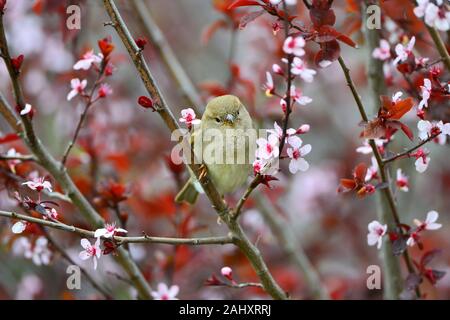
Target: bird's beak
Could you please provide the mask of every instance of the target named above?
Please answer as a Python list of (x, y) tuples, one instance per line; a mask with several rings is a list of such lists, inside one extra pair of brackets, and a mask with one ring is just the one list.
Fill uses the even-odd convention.
[(225, 120), (231, 124), (233, 124), (235, 120), (235, 116), (232, 114), (227, 114), (225, 119), (227, 119)]

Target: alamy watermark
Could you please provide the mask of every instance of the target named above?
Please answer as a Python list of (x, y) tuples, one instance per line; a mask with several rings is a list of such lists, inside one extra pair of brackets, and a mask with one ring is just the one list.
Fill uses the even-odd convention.
[(66, 270), (66, 273), (69, 274), (69, 275), (66, 281), (66, 285), (69, 290), (80, 290), (81, 288), (81, 270), (79, 266), (77, 265), (69, 265)]
[(369, 265), (366, 270), (366, 273), (370, 276), (368, 276), (366, 281), (366, 285), (369, 290), (380, 290), (381, 288), (381, 268), (377, 265)]

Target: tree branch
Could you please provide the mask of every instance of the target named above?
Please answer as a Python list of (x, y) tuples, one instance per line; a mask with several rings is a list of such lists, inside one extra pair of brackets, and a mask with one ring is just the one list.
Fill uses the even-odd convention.
[(22, 127), (20, 123), (20, 120), (9, 106), (9, 105), (3, 95), (0, 92), (0, 113), (7, 122), (8, 123), (10, 127), (14, 129), (14, 131), (19, 133), (22, 131)]
[(71, 150), (75, 144), (81, 129), (87, 116), (90, 107), (98, 100), (94, 100), (94, 95), (95, 91), (99, 85), (102, 76), (106, 65), (105, 59), (103, 59), (101, 67), (97, 78), (93, 86), (89, 95), (83, 111), (80, 117), (75, 130), (74, 134), (65, 151), (62, 157), (61, 166), (64, 167)]
[[(232, 217), (231, 211), (226, 204), (208, 176), (207, 174), (203, 178), (199, 180), (203, 188), (213, 207), (219, 216), (227, 225), (235, 240), (234, 242), (249, 260), (259, 277), (266, 292), (276, 299), (287, 299), (287, 296), (275, 281), (269, 271), (259, 251), (249, 240), (238, 223)], [(131, 35), (118, 10), (113, 0), (103, 0), (104, 6), (112, 22), (112, 25), (115, 29), (127, 50), (148, 92), (155, 101), (156, 110), (171, 131), (176, 130), (180, 128), (161, 93), (148, 67)], [(200, 168), (198, 164), (190, 162), (189, 166), (192, 170), (197, 178), (199, 178)], [(181, 141), (186, 143), (182, 136)]]
[[(115, 236), (111, 238), (118, 244), (135, 243), (148, 243), (157, 244), (180, 245), (207, 245), (216, 244), (221, 245), (233, 243), (234, 240), (232, 236), (211, 237), (197, 238), (180, 238), (158, 237), (153, 237), (146, 235), (142, 236)], [(62, 223), (63, 222), (46, 220), (12, 212), (2, 211), (0, 209), (0, 216), (12, 219), (17, 219), (34, 223), (47, 227), (77, 234), (77, 235), (88, 238), (95, 238), (94, 236), (95, 232)]]
[(153, 18), (149, 9), (142, 0), (134, 0), (129, 3), (133, 9), (135, 15), (137, 15), (148, 37), (159, 52), (171, 74), (178, 84), (186, 99), (198, 110), (203, 104), (203, 102), (194, 85), (177, 58), (170, 45), (159, 27)]
[[(370, 139), (369, 143), (371, 147), (377, 163), (379, 167), (379, 171), (381, 182), (387, 184), (387, 187), (382, 189), (385, 199), (389, 206), (391, 213), (396, 225), (399, 226), (401, 223), (391, 187), (387, 172), (381, 156), (377, 147), (374, 140)], [(364, 121), (368, 121), (368, 118), (364, 108), (363, 104), (350, 75), (350, 71), (347, 67), (342, 57), (339, 57), (338, 61), (342, 69), (348, 85), (352, 92), (355, 101), (357, 105), (360, 112), (361, 117)], [(409, 273), (414, 274), (415, 272), (414, 267), (410, 258), (407, 250), (405, 250), (403, 254), (404, 259)], [(421, 293), (417, 287), (416, 293), (419, 298)], [(404, 234), (401, 227), (399, 233)], [(395, 298), (399, 298), (398, 296)]]
[[(372, 53), (375, 48), (379, 46), (380, 36), (379, 30), (371, 30), (364, 24), (365, 39), (368, 47), (367, 54), (368, 67), (367, 67), (370, 97), (372, 102), (371, 109), (373, 112), (377, 112), (380, 104), (380, 96), (386, 94), (386, 87), (383, 69), (383, 61), (372, 58)], [(383, 294), (385, 299), (398, 299), (403, 289), (403, 282), (400, 263), (399, 259), (392, 254), (392, 244), (388, 241), (384, 241), (381, 249), (379, 255), (384, 276), (383, 279)], [(389, 229), (394, 229), (396, 225), (394, 218), (390, 212), (389, 204), (386, 198), (383, 194), (377, 193), (377, 200), (376, 205), (377, 217), (380, 222), (387, 225)], [(380, 5), (377, 0), (374, 1), (366, 0), (364, 5), (362, 6), (364, 21), (367, 21), (368, 17), (366, 8), (371, 5)]]
[(434, 42), (443, 62), (446, 67), (446, 68), (450, 73), (450, 56), (445, 44), (440, 36), (439, 32), (434, 28), (427, 25), (426, 26), (428, 31), (431, 37)]
[[(104, 221), (101, 217), (78, 189), (66, 171), (47, 150), (35, 134), (31, 120), (27, 115), (21, 116), (23, 128), (18, 133), (24, 132), (24, 140), (39, 162), (55, 179), (66, 193), (73, 203), (88, 222), (94, 226), (99, 227), (104, 225)], [(140, 296), (145, 299), (151, 299), (151, 289), (138, 267), (132, 259), (128, 252), (122, 248), (118, 248), (118, 252), (117, 259), (124, 269), (130, 276)], [(0, 49), (9, 73), (13, 87), (16, 103), (22, 110), (25, 105), (22, 91), (19, 80), (19, 75), (12, 66), (11, 58), (8, 47), (3, 22), (3, 14), (0, 15)], [(13, 110), (3, 98), (0, 102), (1, 105), (0, 110)]]
[(92, 286), (95, 289), (103, 295), (105, 299), (109, 300), (113, 299), (112, 295), (94, 280), (88, 272), (83, 268), (77, 264), (53, 238), (47, 230), (43, 226), (41, 229), (50, 244), (54, 250), (58, 252), (64, 260), (66, 260), (68, 264), (78, 266), (81, 272)]
[(254, 196), (259, 211), (270, 228), (273, 234), (277, 240), (281, 248), (289, 258), (292, 264), (296, 266), (303, 275), (310, 291), (313, 297), (317, 299), (328, 299), (330, 298), (326, 290), (322, 285), (319, 275), (299, 243), (297, 238), (291, 226), (279, 217), (273, 205), (269, 200), (259, 193)]

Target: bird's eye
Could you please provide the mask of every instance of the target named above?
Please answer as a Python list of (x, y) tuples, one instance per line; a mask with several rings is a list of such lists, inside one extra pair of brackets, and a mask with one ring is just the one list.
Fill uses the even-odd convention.
[(239, 115), (239, 111), (237, 111), (237, 115)]
[(216, 117), (215, 120), (217, 123), (220, 123), (220, 118)]

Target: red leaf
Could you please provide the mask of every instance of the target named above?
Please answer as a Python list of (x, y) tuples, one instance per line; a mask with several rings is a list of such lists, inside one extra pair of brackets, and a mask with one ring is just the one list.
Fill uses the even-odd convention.
[(21, 138), (15, 133), (9, 133), (11, 134), (7, 134), (1, 137), (0, 138), (0, 144), (7, 143), (18, 140)]
[(214, 96), (218, 96), (227, 94), (229, 91), (221, 84), (217, 82), (213, 81), (206, 81), (200, 84), (199, 83), (199, 88), (207, 92), (209, 95)]
[(310, 17), (315, 27), (319, 27), (325, 25), (329, 25), (331, 26), (335, 24), (336, 18), (336, 17), (333, 10), (329, 9), (328, 10), (324, 10), (320, 8), (311, 8), (310, 11)]
[(392, 105), (392, 103), (388, 108), (388, 109), (390, 113), (389, 119), (398, 120), (413, 107), (414, 103), (413, 99), (410, 97), (399, 101)]
[(352, 179), (348, 179), (344, 178), (340, 180), (340, 182), (341, 186), (347, 189), (354, 189), (356, 186), (356, 184), (354, 180)]
[(331, 62), (336, 60), (339, 58), (340, 54), (340, 47), (338, 42), (334, 40), (335, 41), (325, 42), (320, 44), (321, 48), (321, 50), (317, 53), (315, 57), (315, 61), (316, 65), (320, 67), (320, 62), (326, 60)]
[(361, 163), (357, 165), (354, 170), (354, 174), (355, 180), (356, 178), (359, 182), (363, 182), (365, 181), (365, 177), (367, 172), (367, 167), (365, 163)]
[(406, 125), (400, 122), (399, 121), (401, 128), (401, 129), (410, 140), (413, 141), (414, 134), (413, 133), (411, 129)]
[(350, 38), (347, 36), (343, 34), (341, 34), (337, 37), (337, 41), (338, 40), (352, 47), (356, 48), (357, 46), (355, 42)]
[(259, 1), (249, 0), (238, 0), (234, 2), (228, 7), (228, 10), (234, 9), (235, 8), (245, 6), (252, 6), (256, 5), (261, 6), (261, 3), (257, 2)]

